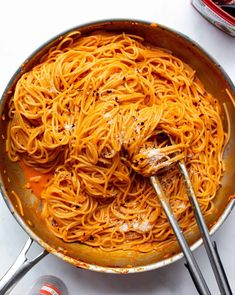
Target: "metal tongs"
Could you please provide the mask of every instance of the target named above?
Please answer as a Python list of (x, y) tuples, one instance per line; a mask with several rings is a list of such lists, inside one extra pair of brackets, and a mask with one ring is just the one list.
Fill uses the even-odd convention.
[[(224, 269), (217, 249), (216, 242), (211, 240), (208, 229), (203, 216), (198, 202), (191, 182), (189, 176), (184, 160), (179, 160), (177, 163), (184, 181), (192, 208), (199, 228), (201, 233), (202, 237), (206, 250), (208, 256), (221, 294), (226, 295), (233, 294), (231, 289)], [(189, 271), (192, 279), (196, 287), (199, 294), (211, 294), (209, 289), (201, 272), (193, 254), (189, 247), (170, 206), (157, 176), (151, 176), (150, 181), (156, 193), (168, 219), (176, 236), (179, 243), (184, 254), (186, 261), (185, 265)]]

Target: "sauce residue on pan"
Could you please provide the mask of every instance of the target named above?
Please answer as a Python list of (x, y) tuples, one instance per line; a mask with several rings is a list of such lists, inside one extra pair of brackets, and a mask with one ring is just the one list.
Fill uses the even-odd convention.
[(19, 162), (19, 163), (22, 170), (23, 170), (26, 181), (26, 187), (32, 190), (33, 194), (38, 197), (41, 197), (41, 194), (46, 185), (50, 180), (53, 176), (53, 173), (42, 173), (34, 168), (27, 165), (22, 161)]

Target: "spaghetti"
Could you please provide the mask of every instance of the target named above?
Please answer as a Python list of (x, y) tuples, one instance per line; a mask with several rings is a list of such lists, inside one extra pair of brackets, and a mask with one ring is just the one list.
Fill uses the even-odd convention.
[[(79, 242), (108, 251), (131, 249), (143, 252), (148, 252), (174, 239), (173, 232), (152, 188), (147, 179), (138, 173), (148, 176), (162, 168), (181, 158), (185, 159), (190, 176), (203, 213), (207, 215), (213, 213), (213, 202), (223, 170), (222, 159), (222, 150), (227, 136), (223, 129), (221, 118), (221, 110), (217, 100), (207, 92), (191, 68), (166, 50), (148, 46), (140, 36), (99, 32), (90, 36), (79, 36), (80, 32), (74, 32), (63, 38), (58, 45), (50, 50), (32, 70), (22, 75), (16, 86), (14, 94), (9, 103), (10, 109), (7, 142), (7, 152), (12, 161), (22, 160), (28, 166), (35, 168), (40, 175), (47, 174), (51, 175), (39, 197), (42, 201), (42, 216), (51, 232), (66, 242)], [(175, 166), (170, 166), (166, 173), (159, 176), (181, 228), (186, 232), (195, 223), (183, 182)], [(175, 146), (169, 146), (164, 134), (171, 136), (175, 142)]]

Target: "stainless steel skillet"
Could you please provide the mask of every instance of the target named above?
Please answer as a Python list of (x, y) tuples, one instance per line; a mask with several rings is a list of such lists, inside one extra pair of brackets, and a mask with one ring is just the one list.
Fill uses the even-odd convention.
[[(229, 113), (231, 129), (231, 138), (224, 155), (226, 166), (226, 172), (222, 180), (222, 186), (218, 192), (215, 201), (215, 211), (206, 220), (212, 234), (218, 229), (232, 210), (234, 203), (229, 197), (235, 190), (235, 107), (225, 91), (226, 88), (235, 96), (235, 90), (233, 84), (217, 62), (212, 59), (201, 47), (188, 38), (179, 33), (162, 26), (133, 20), (115, 20), (113, 21), (104, 21), (82, 25), (59, 35), (40, 47), (24, 62), (9, 82), (0, 102), (0, 117), (5, 116), (6, 120), (0, 120), (0, 180), (1, 194), (13, 216), (30, 237), (11, 272), (0, 283), (0, 294), (4, 294), (6, 290), (37, 262), (49, 252), (74, 265), (96, 271), (114, 273), (129, 273), (146, 271), (159, 268), (178, 260), (183, 256), (176, 242), (158, 252), (140, 253), (133, 251), (124, 251), (106, 252), (78, 243), (65, 243), (48, 232), (39, 215), (35, 214), (35, 209), (32, 205), (35, 197), (24, 187), (25, 181), (23, 174), (18, 164), (10, 162), (5, 152), (5, 146), (6, 128), (8, 120), (7, 114), (8, 110), (7, 103), (13, 92), (17, 81), (24, 72), (30, 70), (50, 48), (59, 42), (62, 36), (73, 30), (80, 30), (83, 35), (90, 34), (94, 31), (101, 30), (116, 32), (124, 32), (136, 34), (144, 37), (146, 41), (156, 46), (166, 48), (194, 69), (208, 91), (218, 98), (221, 104), (225, 103)], [(30, 246), (33, 239), (46, 250), (31, 262), (25, 258), (25, 253)], [(196, 249), (202, 242), (198, 231), (196, 227), (187, 237), (192, 249)], [(24, 216), (21, 216), (15, 199), (11, 192), (13, 190), (21, 196)], [(224, 115), (224, 125), (227, 129), (227, 122)]]

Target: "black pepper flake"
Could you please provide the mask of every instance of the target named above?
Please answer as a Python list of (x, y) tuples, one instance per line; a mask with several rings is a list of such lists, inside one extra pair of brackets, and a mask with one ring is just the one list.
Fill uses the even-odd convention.
[(145, 125), (144, 124), (144, 122), (141, 122), (141, 126)]
[(97, 91), (96, 96), (99, 96), (99, 93)]
[(115, 97), (115, 101), (118, 102), (119, 102), (118, 97)]
[(126, 81), (126, 77), (123, 77), (123, 81)]
[(93, 242), (94, 238), (92, 235), (89, 237), (89, 240), (92, 240)]
[(58, 223), (53, 219), (51, 222), (51, 224), (53, 227), (57, 227), (58, 225)]
[(107, 93), (112, 93), (112, 90), (107, 90)]

